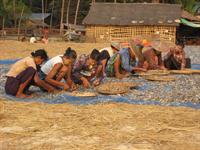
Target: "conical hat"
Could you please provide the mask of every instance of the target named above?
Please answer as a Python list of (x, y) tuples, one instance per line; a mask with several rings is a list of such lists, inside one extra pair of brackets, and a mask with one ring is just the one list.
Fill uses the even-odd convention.
[(152, 49), (153, 48), (158, 51), (161, 52), (166, 52), (170, 50), (170, 48), (175, 46), (173, 43), (165, 41), (155, 41), (151, 42)]

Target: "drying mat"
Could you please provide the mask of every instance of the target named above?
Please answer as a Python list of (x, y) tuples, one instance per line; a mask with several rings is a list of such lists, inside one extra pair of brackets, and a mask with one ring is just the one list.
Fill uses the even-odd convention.
[(131, 87), (132, 88), (138, 86), (137, 84), (129, 82), (107, 82), (109, 83), (105, 83), (97, 87), (96, 89), (98, 93), (108, 95), (114, 95), (127, 93)]
[(171, 76), (157, 76), (153, 75), (151, 76), (146, 76), (145, 79), (151, 81), (158, 81), (165, 82), (174, 81), (177, 79), (175, 77)]

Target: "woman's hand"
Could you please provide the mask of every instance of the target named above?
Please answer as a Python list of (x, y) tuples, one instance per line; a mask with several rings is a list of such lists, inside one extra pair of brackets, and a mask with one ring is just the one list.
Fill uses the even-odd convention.
[(86, 78), (83, 77), (81, 78), (82, 82), (84, 88), (89, 88), (90, 87), (90, 83), (89, 82)]
[(66, 91), (70, 88), (69, 87), (68, 84), (64, 84), (63, 86), (63, 90)]
[(72, 82), (71, 89), (73, 91), (77, 90), (78, 87), (73, 83)]
[(93, 86), (98, 86), (100, 83), (99, 79), (97, 79), (93, 82)]

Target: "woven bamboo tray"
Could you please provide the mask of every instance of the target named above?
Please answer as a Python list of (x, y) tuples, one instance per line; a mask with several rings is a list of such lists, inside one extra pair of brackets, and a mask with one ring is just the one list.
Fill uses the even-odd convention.
[(98, 94), (95, 92), (74, 92), (70, 93), (68, 93), (66, 94), (70, 96), (83, 97), (96, 97)]
[(170, 73), (175, 74), (189, 74), (187, 75), (192, 74), (200, 74), (200, 70), (199, 70), (186, 69), (182, 70), (171, 70)]
[(153, 75), (151, 76), (146, 76), (145, 79), (150, 81), (154, 81), (167, 82), (174, 81), (177, 79), (175, 77), (171, 76), (159, 76)]
[(98, 96), (98, 93), (96, 92), (89, 92), (75, 91), (71, 92), (61, 91), (57, 93), (56, 94), (56, 95), (65, 94), (69, 96), (80, 97), (94, 97)]
[(157, 75), (166, 75), (170, 74), (170, 71), (166, 70), (148, 70), (147, 72), (148, 74)]
[(141, 76), (146, 76), (159, 75), (157, 76), (169, 75), (170, 73), (170, 71), (166, 70), (148, 70), (147, 72), (143, 72), (137, 73)]
[(97, 87), (96, 89), (98, 93), (107, 95), (111, 95), (124, 94), (128, 92), (130, 88), (132, 88), (138, 86), (137, 84), (129, 82), (110, 82), (103, 84)]

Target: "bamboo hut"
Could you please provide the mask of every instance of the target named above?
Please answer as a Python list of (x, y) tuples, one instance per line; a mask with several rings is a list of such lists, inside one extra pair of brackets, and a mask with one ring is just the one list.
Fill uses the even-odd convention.
[(179, 20), (181, 17), (181, 5), (173, 4), (167, 4), (145, 3), (92, 3), (88, 15), (84, 18), (83, 23), (86, 27), (86, 37), (87, 41), (94, 42), (98, 42), (123, 41), (131, 39), (136, 36), (155, 35), (155, 34), (159, 35), (161, 39), (174, 42), (176, 41), (176, 28), (179, 24)]

